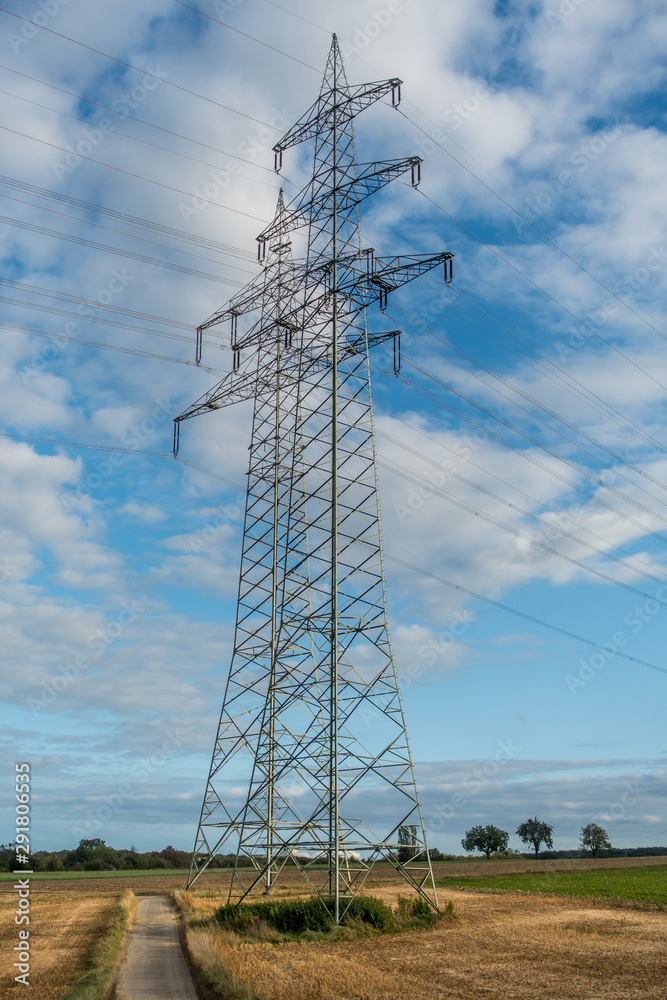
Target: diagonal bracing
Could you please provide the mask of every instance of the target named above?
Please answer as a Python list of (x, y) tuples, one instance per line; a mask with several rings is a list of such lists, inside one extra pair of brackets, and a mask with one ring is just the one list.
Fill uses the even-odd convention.
[[(203, 329), (229, 323), (233, 370), (175, 421), (175, 448), (183, 420), (244, 400), (254, 401), (234, 649), (198, 828), (188, 885), (193, 883), (219, 852), (236, 855), (229, 899), (240, 901), (257, 888), (269, 892), (285, 863), (296, 865), (315, 894), (332, 898), (335, 918), (339, 922), (376, 863), (388, 860), (416, 891), (438, 908), (387, 624), (368, 353), (377, 345), (392, 340), (395, 369), (400, 365), (400, 331), (368, 334), (366, 307), (385, 307), (390, 292), (439, 265), (451, 281), (452, 253), (383, 257), (361, 247), (359, 203), (407, 171), (416, 187), (421, 177), (419, 157), (357, 165), (354, 153), (353, 118), (379, 99), (400, 102), (400, 79), (349, 86), (334, 35), (320, 94), (314, 104), (274, 147), (278, 172), (286, 149), (306, 141), (314, 144), (313, 174), (304, 189), (286, 206), (281, 190), (275, 217), (257, 239), (261, 273), (197, 330), (197, 357), (200, 361)], [(305, 257), (293, 260), (291, 235), (301, 230), (308, 242)], [(405, 847), (407, 827), (413, 847)]]

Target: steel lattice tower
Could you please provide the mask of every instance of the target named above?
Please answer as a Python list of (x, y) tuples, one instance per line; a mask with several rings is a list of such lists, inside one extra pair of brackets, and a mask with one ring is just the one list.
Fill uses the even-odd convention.
[[(388, 631), (383, 573), (368, 351), (380, 343), (392, 341), (395, 366), (400, 365), (400, 332), (368, 333), (365, 307), (377, 304), (383, 309), (390, 291), (444, 262), (446, 282), (451, 280), (452, 254), (379, 257), (360, 246), (359, 203), (389, 182), (407, 173), (419, 184), (420, 157), (356, 164), (352, 120), (367, 107), (384, 97), (400, 102), (399, 79), (349, 86), (334, 35), (318, 99), (274, 148), (278, 172), (286, 149), (306, 141), (314, 144), (314, 169), (309, 183), (286, 207), (281, 189), (275, 218), (257, 239), (262, 272), (197, 330), (197, 360), (201, 359), (202, 331), (228, 321), (231, 326), (232, 370), (209, 392), (175, 420), (175, 451), (182, 420), (244, 400), (254, 400), (254, 407), (234, 647), (188, 881), (190, 886), (217, 853), (237, 853), (229, 900), (241, 900), (257, 886), (269, 890), (287, 860), (295, 863), (316, 895), (333, 897), (337, 922), (377, 861), (389, 860), (414, 889), (438, 907)], [(305, 258), (293, 260), (290, 234), (301, 229), (308, 235)], [(253, 858), (250, 869), (237, 864), (241, 855)]]

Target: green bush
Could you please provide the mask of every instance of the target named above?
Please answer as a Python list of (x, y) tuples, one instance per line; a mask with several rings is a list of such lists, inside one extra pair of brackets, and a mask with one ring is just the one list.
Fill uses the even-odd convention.
[(397, 902), (397, 915), (400, 921), (409, 922), (416, 921), (421, 922), (426, 921), (430, 923), (437, 918), (437, 914), (425, 899), (421, 897), (415, 899), (408, 897), (399, 896)]
[(320, 900), (315, 898), (306, 900), (283, 900), (272, 902), (221, 906), (214, 914), (216, 920), (227, 929), (242, 933), (253, 925), (262, 921), (282, 933), (289, 934), (299, 934), (308, 931), (320, 932), (329, 930), (333, 925), (333, 919), (329, 910)]
[[(307, 932), (327, 932), (334, 927), (333, 913), (335, 904), (332, 898), (312, 898), (305, 900), (280, 900), (269, 902), (222, 906), (215, 911), (214, 917), (224, 928), (240, 933), (246, 932), (262, 921), (282, 934), (301, 934)], [(383, 930), (389, 927), (392, 921), (392, 910), (381, 901), (373, 897), (356, 897), (346, 912), (345, 919), (359, 920), (378, 930)], [(341, 901), (342, 909), (346, 905)]]
[(425, 899), (420, 897), (412, 901), (411, 914), (412, 917), (422, 919), (428, 919), (433, 915), (434, 911)]
[(354, 899), (347, 912), (347, 917), (358, 919), (378, 930), (384, 930), (392, 923), (392, 910), (378, 898), (369, 896), (365, 897), (361, 896)]

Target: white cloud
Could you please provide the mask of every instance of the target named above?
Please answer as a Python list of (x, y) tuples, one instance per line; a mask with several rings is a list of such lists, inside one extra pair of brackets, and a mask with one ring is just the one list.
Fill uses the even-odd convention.
[[(150, 89), (128, 68), (41, 30), (7, 65), (108, 106), (132, 99), (131, 115), (109, 111), (5, 70), (2, 87), (56, 112), (5, 97), (5, 125), (44, 141), (14, 136), (3, 146), (4, 174), (192, 235), (192, 242), (2, 187), (28, 205), (3, 199), (3, 215), (112, 247), (109, 254), (13, 226), (0, 231), (4, 275), (87, 300), (107, 299), (114, 269), (127, 275), (109, 303), (129, 313), (74, 314), (72, 336), (193, 362), (193, 344), (150, 336), (144, 331), (171, 333), (170, 319), (195, 328), (258, 270), (252, 259), (260, 220), (272, 217), (279, 183), (291, 195), (308, 174), (311, 149), (288, 151), (282, 181), (273, 174), (270, 147), (283, 126), (261, 133), (278, 111), (294, 121), (316, 94), (318, 73), (163, 0), (138, 5), (122, 0), (112, 6), (66, 5), (49, 26), (142, 68), (157, 67), (166, 81)], [(548, 5), (516, 4), (502, 14), (490, 0), (461, 4), (407, 3), (383, 26), (376, 2), (300, 3), (294, 11), (325, 26), (320, 31), (260, 1), (235, 8), (227, 22), (317, 67), (323, 65), (333, 28), (353, 50), (346, 56), (350, 81), (397, 75), (404, 79), (402, 112), (376, 107), (360, 118), (356, 141), (362, 158), (408, 155), (427, 140), (407, 119), (448, 133), (441, 142), (472, 174), (439, 149), (425, 155), (423, 190), (580, 317), (601, 308), (608, 293), (525, 226), (474, 175), (528, 215), (549, 195), (534, 221), (612, 289), (631, 278), (632, 304), (664, 333), (664, 266), (642, 275), (652, 248), (662, 249), (667, 220), (663, 120), (645, 97), (660, 93), (666, 20), (660, 3), (583, 3), (559, 25), (548, 24)], [(165, 726), (179, 723), (193, 755), (210, 749), (230, 646), (243, 503), (230, 483), (245, 484), (252, 407), (244, 403), (189, 422), (181, 428), (182, 456), (224, 477), (226, 482), (159, 457), (71, 451), (0, 441), (0, 628), (8, 666), (4, 684), (24, 701), (117, 619), (123, 600), (138, 600), (147, 610), (43, 713), (56, 730), (41, 748), (43, 766), (55, 789), (65, 769), (82, 776), (89, 761), (151, 755)], [(662, 576), (664, 432), (665, 340), (620, 305), (599, 330), (650, 377), (594, 337), (562, 355), (574, 321), (410, 188), (396, 185), (367, 206), (364, 235), (391, 251), (453, 249), (457, 287), (586, 389), (570, 393), (452, 307), (429, 314), (430, 324), (579, 429), (625, 457), (613, 462), (623, 499), (598, 483), (588, 488), (643, 524), (643, 528), (574, 491), (560, 476), (586, 483), (564, 460), (577, 458), (601, 479), (603, 448), (592, 458), (535, 420), (536, 409), (504, 386), (505, 399), (467, 371), (411, 340), (404, 353), (495, 412), (528, 430), (561, 455), (559, 459), (514, 436), (515, 452), (490, 439), (475, 440), (467, 424), (389, 379), (378, 385), (376, 399), (394, 415), (377, 414), (380, 430), (511, 502), (548, 521), (559, 513), (599, 536), (605, 553), (624, 545)], [(2, 331), (0, 415), (8, 430), (169, 455), (172, 418), (216, 383), (216, 376), (186, 365)], [(435, 496), (420, 497), (414, 485), (383, 468), (379, 471), (386, 552), (496, 598), (534, 586), (539, 613), (552, 617), (545, 591), (574, 602), (587, 575), (574, 565)], [(477, 664), (468, 598), (386, 561), (397, 671), (413, 685), (443, 684)], [(544, 538), (534, 520), (451, 476), (442, 488), (534, 539)], [(557, 533), (549, 542), (561, 552), (634, 583), (641, 581), (637, 559), (614, 563)], [(71, 156), (50, 146), (78, 146), (84, 125), (59, 113), (111, 119), (112, 128), (93, 152)], [(66, 333), (67, 317), (4, 303), (6, 322)], [(379, 454), (423, 481), (434, 465), (380, 437)], [(59, 757), (69, 735), (57, 729), (62, 717), (101, 728), (101, 734)], [(563, 786), (534, 786), (537, 804), (585, 801), (594, 781), (572, 793)], [(191, 823), (198, 804), (185, 775), (169, 820)], [(400, 300), (409, 310), (438, 302), (442, 286), (421, 281)], [(128, 827), (159, 816), (170, 796), (159, 791), (148, 805), (127, 805)], [(212, 200), (238, 212), (207, 204), (186, 223), (182, 208), (209, 183)], [(128, 252), (187, 266), (229, 283), (179, 273), (130, 256)], [(533, 636), (504, 642), (508, 654), (541, 656)], [(225, 371), (230, 353), (207, 344), (203, 363)], [(598, 151), (603, 122), (627, 125)], [(201, 163), (129, 139), (121, 132), (188, 155)], [(573, 175), (556, 196), (553, 185), (565, 167)], [(95, 783), (81, 777), (82, 795), (93, 802)], [(238, 178), (227, 167), (235, 155), (243, 160)], [(641, 823), (661, 813), (652, 802)], [(219, 107), (243, 109), (258, 123)], [(169, 84), (207, 95), (207, 102)], [(21, 24), (5, 18), (4, 33)]]

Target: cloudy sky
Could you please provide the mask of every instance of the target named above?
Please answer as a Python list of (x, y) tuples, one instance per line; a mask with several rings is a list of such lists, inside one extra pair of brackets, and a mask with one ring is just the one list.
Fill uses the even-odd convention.
[[(454, 852), (471, 824), (492, 822), (510, 831), (531, 814), (553, 823), (555, 847), (575, 847), (582, 824), (599, 821), (617, 846), (666, 844), (667, 747), (664, 724), (667, 608), (667, 313), (667, 119), (664, 99), (667, 16), (660, 0), (338, 0), (138, 0), (14, 0), (0, 15), (1, 113), (0, 602), (3, 794), (10, 803), (14, 761), (31, 761), (34, 775), (33, 843), (38, 850), (71, 847), (87, 832), (117, 846), (191, 847), (230, 654), (250, 414), (243, 405), (183, 425), (180, 464), (171, 459), (172, 419), (229, 368), (230, 354), (209, 338), (200, 371), (193, 364), (193, 329), (256, 273), (255, 237), (272, 217), (280, 182), (291, 197), (307, 172), (305, 153), (287, 152), (281, 182), (273, 172), (272, 145), (315, 98), (333, 31), (340, 37), (351, 82), (400, 77), (404, 82), (401, 110), (379, 104), (356, 120), (359, 159), (423, 156), (421, 188), (397, 182), (365, 204), (364, 242), (397, 253), (449, 250), (456, 255), (451, 290), (431, 275), (392, 297), (386, 316), (404, 331), (402, 379), (376, 372), (374, 383), (390, 624), (431, 844)], [(1, 840), (13, 839), (8, 811)]]

